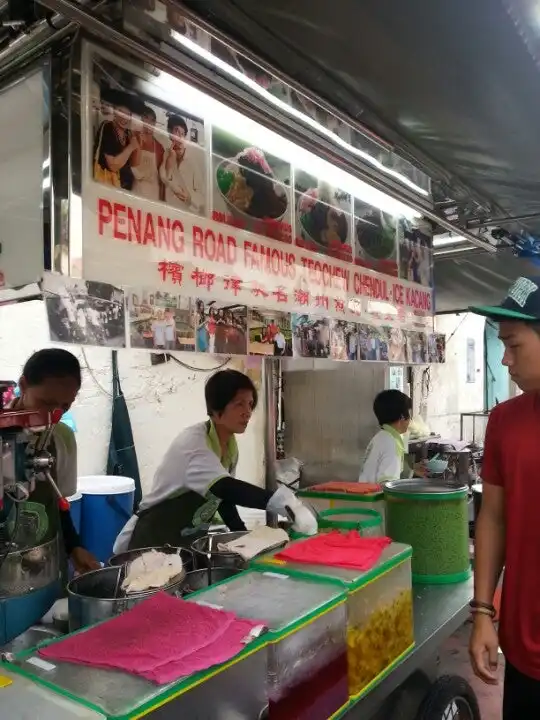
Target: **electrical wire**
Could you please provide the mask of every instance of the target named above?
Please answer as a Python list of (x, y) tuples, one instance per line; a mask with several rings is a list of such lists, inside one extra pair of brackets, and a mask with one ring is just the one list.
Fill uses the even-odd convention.
[(12, 546), (17, 536), (20, 518), (20, 503), (18, 502), (14, 504), (15, 518), (12, 536), (10, 537), (7, 529), (8, 517), (6, 520), (0, 527), (0, 542), (5, 542), (5, 550), (0, 555), (0, 571), (10, 552)]
[(221, 369), (229, 364), (232, 360), (232, 356), (229, 356), (225, 361), (218, 365), (212, 368), (199, 368), (188, 364), (182, 361), (173, 355), (167, 354), (166, 356), (168, 360), (172, 360), (178, 364), (192, 371), (208, 373), (214, 372)]

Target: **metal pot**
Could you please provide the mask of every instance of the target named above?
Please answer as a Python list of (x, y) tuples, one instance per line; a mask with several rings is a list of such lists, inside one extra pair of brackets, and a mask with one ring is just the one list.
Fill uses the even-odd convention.
[(211, 567), (209, 568), (199, 569), (188, 573), (184, 579), (181, 590), (183, 596), (189, 595), (217, 583), (230, 578), (240, 573), (242, 569), (229, 567)]
[(113, 567), (108, 567), (96, 570), (77, 577), (70, 581), (67, 587), (69, 604), (69, 627), (71, 632), (81, 628), (113, 617), (126, 611), (159, 591), (164, 591), (170, 594), (176, 594), (180, 589), (185, 576), (183, 573), (175, 578), (166, 586), (138, 593), (131, 593), (124, 595), (121, 589), (125, 565)]
[(219, 544), (226, 543), (248, 534), (244, 531), (238, 532), (220, 533), (207, 535), (194, 541), (191, 547), (194, 557), (195, 568), (200, 569), (210, 567), (245, 569), (246, 563), (241, 556), (236, 553), (228, 552), (224, 552), (217, 549)]
[(166, 546), (159, 546), (142, 548), (124, 552), (112, 556), (108, 562), (108, 566), (115, 567), (124, 565), (131, 562), (145, 553), (153, 550), (159, 552), (166, 554), (177, 554), (181, 557), (185, 571), (190, 573), (194, 568), (193, 554), (192, 550), (165, 545)]
[(22, 550), (14, 550), (8, 554), (0, 569), (0, 598), (6, 598), (17, 597), (46, 587), (58, 581), (60, 577), (60, 551), (58, 539), (56, 538), (48, 542), (35, 547)]

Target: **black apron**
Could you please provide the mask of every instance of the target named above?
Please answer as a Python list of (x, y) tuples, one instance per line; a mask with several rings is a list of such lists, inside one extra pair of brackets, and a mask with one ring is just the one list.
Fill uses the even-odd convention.
[(129, 543), (129, 550), (157, 546), (170, 545), (174, 547), (189, 547), (197, 538), (207, 534), (207, 529), (204, 525), (199, 528), (193, 526), (193, 519), (199, 509), (207, 503), (208, 499), (193, 491), (186, 491), (175, 497), (169, 498), (154, 506), (138, 513), (138, 519)]

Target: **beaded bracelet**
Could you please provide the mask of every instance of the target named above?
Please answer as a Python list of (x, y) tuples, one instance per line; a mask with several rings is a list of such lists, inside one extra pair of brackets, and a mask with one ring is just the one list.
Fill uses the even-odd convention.
[(486, 608), (480, 607), (476, 607), (478, 608), (471, 608), (470, 611), (473, 616), (476, 615), (484, 615), (488, 616), (493, 619), (495, 618), (496, 613), (494, 610), (490, 610)]
[(496, 610), (494, 605), (481, 601), (475, 600), (473, 599), (469, 604), (470, 610), (483, 609), (488, 610), (494, 614), (496, 614)]

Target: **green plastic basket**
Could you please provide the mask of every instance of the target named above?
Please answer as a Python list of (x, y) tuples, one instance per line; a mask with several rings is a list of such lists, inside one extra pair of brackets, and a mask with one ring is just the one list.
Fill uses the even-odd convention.
[(367, 509), (343, 508), (339, 508), (320, 511), (318, 517), (318, 523), (320, 531), (338, 530), (343, 531), (358, 530), (362, 536), (371, 537), (381, 536), (383, 528), (383, 520), (381, 514), (375, 510)]

